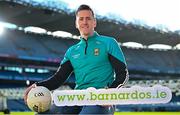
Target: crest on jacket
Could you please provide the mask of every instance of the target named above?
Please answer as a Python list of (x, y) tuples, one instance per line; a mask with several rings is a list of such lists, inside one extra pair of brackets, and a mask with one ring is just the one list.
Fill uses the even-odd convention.
[(94, 55), (97, 56), (99, 55), (99, 48), (95, 48), (94, 51)]

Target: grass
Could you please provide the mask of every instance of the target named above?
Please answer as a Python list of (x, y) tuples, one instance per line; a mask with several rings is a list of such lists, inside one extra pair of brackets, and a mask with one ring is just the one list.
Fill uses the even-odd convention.
[[(117, 112), (113, 115), (180, 115), (180, 112)], [(9, 115), (34, 115), (34, 112), (11, 112), (11, 114)], [(0, 114), (0, 115), (4, 115), (1, 111)]]

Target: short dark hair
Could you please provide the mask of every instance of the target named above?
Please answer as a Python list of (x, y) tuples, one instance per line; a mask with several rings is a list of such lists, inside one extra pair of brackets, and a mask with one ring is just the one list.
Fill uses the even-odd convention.
[(95, 17), (95, 15), (91, 7), (85, 4), (83, 4), (79, 6), (75, 13), (76, 17), (78, 13), (78, 12), (82, 10), (88, 10), (92, 12), (93, 17)]

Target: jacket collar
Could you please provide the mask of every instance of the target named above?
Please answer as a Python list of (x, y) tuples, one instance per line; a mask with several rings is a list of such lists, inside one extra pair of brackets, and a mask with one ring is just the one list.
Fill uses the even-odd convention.
[(92, 36), (88, 36), (87, 40), (80, 36), (81, 43), (82, 42), (84, 42), (89, 41), (87, 42), (92, 41), (98, 36), (100, 35), (95, 31), (94, 32)]

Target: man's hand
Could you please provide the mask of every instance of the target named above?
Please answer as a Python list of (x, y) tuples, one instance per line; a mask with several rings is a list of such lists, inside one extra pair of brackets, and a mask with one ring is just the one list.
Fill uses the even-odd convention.
[(36, 84), (33, 84), (27, 88), (24, 93), (24, 101), (26, 105), (27, 103), (27, 96), (29, 92), (31, 89), (36, 87)]

